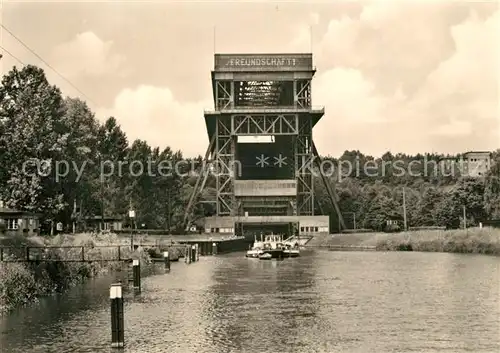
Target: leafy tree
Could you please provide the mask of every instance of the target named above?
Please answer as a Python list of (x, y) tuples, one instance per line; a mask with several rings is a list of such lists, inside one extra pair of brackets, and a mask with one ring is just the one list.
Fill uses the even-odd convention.
[(435, 208), (436, 215), (435, 217), (436, 221), (436, 225), (443, 226), (449, 229), (457, 228), (460, 227), (460, 218), (461, 210), (453, 199), (451, 193), (446, 193), (448, 194), (443, 195), (442, 199), (438, 201)]
[(484, 202), (484, 184), (481, 179), (465, 178), (459, 181), (457, 185), (453, 190), (451, 196), (456, 208), (461, 209), (465, 206), (468, 218), (470, 217), (473, 223), (476, 224), (480, 221), (486, 218), (486, 212)]
[(416, 221), (416, 226), (432, 226), (437, 224), (436, 213), (436, 207), (443, 196), (441, 191), (436, 188), (432, 187), (428, 187), (424, 192), (421, 200), (419, 204), (419, 215)]
[(94, 189), (94, 198), (100, 201), (99, 214), (106, 216), (123, 216), (128, 208), (128, 201), (126, 196), (128, 183), (127, 184), (130, 168), (130, 160), (128, 164), (125, 163), (128, 152), (128, 143), (126, 135), (121, 129), (114, 117), (109, 117), (98, 131), (97, 155), (93, 170), (94, 176), (93, 191)]
[[(42, 69), (29, 65), (19, 70), (15, 67), (3, 77), (0, 89), (0, 100), (1, 128), (0, 145), (2, 150), (0, 163), (3, 167), (0, 176), (3, 185), (2, 196), (8, 206), (42, 213), (48, 219), (53, 220), (67, 205), (64, 201), (64, 190), (55, 180), (54, 169), (55, 163), (65, 160), (66, 149), (68, 144), (69, 128), (64, 122), (64, 109), (63, 100), (59, 89), (49, 84)], [(37, 164), (44, 167), (41, 174), (37, 169)]]
[[(66, 204), (72, 205), (76, 202), (78, 208), (82, 207), (88, 216), (89, 211), (95, 209), (98, 204), (98, 200), (94, 196), (92, 187), (95, 183), (97, 176), (94, 171), (97, 154), (99, 124), (94, 115), (84, 101), (68, 97), (64, 101), (65, 110), (64, 119), (69, 131), (68, 142), (66, 149), (66, 164), (68, 174), (59, 181), (63, 186)], [(67, 207), (64, 213), (64, 218), (67, 222), (72, 214), (72, 207)]]
[(364, 228), (369, 228), (381, 231), (385, 229), (387, 220), (401, 221), (402, 219), (401, 207), (395, 200), (384, 195), (378, 195), (371, 203), (367, 214), (364, 220)]

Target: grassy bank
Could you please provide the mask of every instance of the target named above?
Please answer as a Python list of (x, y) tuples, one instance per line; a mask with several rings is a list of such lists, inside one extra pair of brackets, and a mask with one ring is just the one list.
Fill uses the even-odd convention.
[(472, 228), (465, 230), (429, 230), (413, 231), (397, 233), (377, 233), (351, 234), (330, 236), (322, 241), (320, 247), (327, 247), (332, 246), (336, 247), (343, 246), (375, 247), (378, 251), (410, 251), (433, 252), (468, 253), (484, 254), (500, 256), (500, 229), (490, 228)]
[[(84, 281), (89, 278), (113, 271), (121, 270), (124, 264), (120, 262), (94, 262), (90, 263), (78, 262), (32, 262), (28, 263), (0, 263), (0, 314), (16, 307), (22, 306), (36, 301), (39, 297), (62, 291)], [(6, 246), (24, 247), (29, 246), (85, 246), (86, 259), (97, 259), (116, 258), (117, 248), (101, 248), (97, 246), (108, 246), (122, 243), (116, 235), (109, 234), (103, 235), (79, 234), (74, 235), (57, 236), (50, 239), (39, 237), (28, 238), (22, 237), (1, 239), (0, 244)], [(49, 254), (50, 258), (56, 260), (73, 259), (79, 255), (80, 249), (69, 249), (55, 252)], [(147, 255), (138, 250), (132, 257), (147, 259)], [(123, 257), (130, 257), (130, 250), (124, 246), (121, 251)]]
[(377, 250), (386, 251), (410, 251), (433, 252), (468, 253), (493, 255), (500, 256), (500, 230), (493, 228), (473, 228), (465, 230), (433, 231), (420, 231), (392, 234), (385, 237), (376, 237), (375, 244)]

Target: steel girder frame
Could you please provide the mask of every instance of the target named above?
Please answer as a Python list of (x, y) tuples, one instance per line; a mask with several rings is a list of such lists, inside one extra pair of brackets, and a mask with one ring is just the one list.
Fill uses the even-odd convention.
[(296, 80), (298, 81), (294, 81), (294, 91), (296, 92), (295, 97), (295, 101), (297, 106), (304, 109), (309, 108), (311, 105), (311, 81), (309, 80)]
[(230, 81), (216, 81), (216, 88), (215, 92), (216, 96), (216, 110), (222, 110), (227, 109), (232, 107), (234, 102), (233, 98), (234, 96), (234, 82)]
[(215, 143), (215, 134), (211, 139), (203, 160), (201, 169), (187, 205), (184, 213), (184, 217), (183, 224), (188, 231), (190, 224), (191, 220), (189, 219), (189, 215), (191, 210), (195, 203), (198, 196), (203, 190), (210, 170), (209, 170), (211, 165), (209, 163), (210, 156), (214, 149)]
[(315, 164), (316, 164), (322, 179), (324, 185), (326, 189), (329, 196), (329, 199), (337, 214), (341, 229), (346, 229), (345, 223), (337, 201), (339, 196), (336, 194), (335, 185), (332, 187), (329, 182), (329, 181), (326, 177), (322, 172), (321, 164), (322, 164), (321, 158), (314, 143), (312, 143), (312, 151), (314, 156)]
[(233, 115), (231, 130), (234, 135), (297, 135), (299, 130), (298, 121), (298, 114), (285, 114), (267, 113), (265, 114), (237, 114)]
[(216, 179), (217, 201), (217, 216), (232, 216), (237, 214), (237, 207), (234, 192), (234, 177), (238, 170), (235, 170), (238, 166), (234, 159), (235, 153), (235, 138), (231, 133), (231, 122), (232, 120), (230, 116), (221, 116), (217, 118), (216, 126), (215, 151), (214, 160), (215, 164), (214, 169)]
[(312, 119), (308, 116), (304, 116), (299, 119), (299, 130), (295, 140), (295, 161), (297, 185), (297, 196), (296, 213), (298, 216), (303, 215), (314, 215), (314, 182), (312, 166), (314, 158), (312, 147)]

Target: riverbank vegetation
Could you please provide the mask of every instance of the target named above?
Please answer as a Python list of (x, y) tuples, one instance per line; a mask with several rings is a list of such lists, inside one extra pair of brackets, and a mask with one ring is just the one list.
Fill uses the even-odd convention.
[[(0, 189), (0, 197), (8, 207), (38, 212), (42, 217), (45, 232), (50, 233), (57, 221), (70, 226), (75, 217), (74, 202), (79, 210), (77, 220), (98, 215), (126, 217), (130, 205), (136, 212), (136, 224), (147, 229), (162, 229), (171, 232), (183, 232), (183, 216), (201, 164), (201, 156), (185, 161), (181, 152), (169, 148), (159, 149), (141, 140), (129, 141), (119, 125), (120, 117), (110, 117), (104, 122), (99, 121), (83, 100), (63, 96), (60, 90), (48, 82), (42, 69), (29, 65), (19, 69), (15, 68), (4, 75), (0, 87)], [(358, 151), (346, 151), (340, 158), (324, 157), (340, 167), (341, 173), (328, 179), (337, 190), (340, 206), (348, 228), (354, 228), (354, 218), (357, 227), (384, 231), (387, 219), (402, 221), (403, 186), (406, 191), (407, 219), (409, 227), (434, 226), (459, 227), (465, 205), (468, 224), (474, 225), (485, 219), (500, 217), (500, 149), (493, 153), (495, 163), (486, 179), (475, 179), (460, 176), (460, 170), (454, 170), (454, 177), (448, 172), (443, 175), (437, 161), (446, 156), (438, 154), (419, 154), (414, 156), (387, 153), (379, 158), (366, 155)], [(320, 178), (316, 178), (317, 214), (330, 214), (332, 231), (338, 229), (336, 214), (330, 203)], [(214, 203), (201, 202), (192, 209), (191, 219), (214, 215)], [(215, 179), (210, 175), (199, 201), (215, 200)], [(29, 160), (39, 163), (42, 173), (38, 172), (36, 163), (22, 165)], [(160, 160), (166, 169), (158, 170)]]
[(500, 256), (500, 229), (490, 228), (472, 228), (467, 230), (429, 231), (420, 231), (404, 233), (391, 234), (384, 237), (379, 235), (374, 242), (377, 250), (386, 251), (405, 251), (438, 252), (461, 253), (482, 254)]
[[(14, 263), (4, 262), (0, 263), (0, 314), (16, 307), (35, 302), (39, 297), (63, 291), (88, 279), (105, 273), (122, 270), (126, 265), (122, 262), (64, 262), (53, 261), (49, 262), (30, 262)], [(2, 239), (1, 245), (14, 247), (69, 246), (85, 247), (86, 259), (111, 259), (116, 258), (117, 247), (105, 247), (120, 244), (118, 237), (112, 234), (103, 235), (79, 234), (77, 235), (59, 235), (50, 239), (39, 237), (28, 238), (20, 237)], [(63, 250), (52, 251), (47, 255), (53, 260), (66, 260), (78, 258), (81, 249), (65, 249)], [(131, 255), (131, 249), (124, 245), (120, 250), (123, 257), (134, 257), (138, 259), (147, 260), (148, 256), (140, 250)]]
[(409, 251), (463, 253), (495, 255), (500, 257), (500, 229), (485, 227), (487, 228), (474, 228), (454, 230), (430, 230), (412, 231), (397, 233), (380, 233), (348, 234), (335, 236), (325, 240), (317, 246), (324, 247), (330, 246), (339, 247), (345, 246), (350, 247), (361, 247), (374, 248), (379, 251)]

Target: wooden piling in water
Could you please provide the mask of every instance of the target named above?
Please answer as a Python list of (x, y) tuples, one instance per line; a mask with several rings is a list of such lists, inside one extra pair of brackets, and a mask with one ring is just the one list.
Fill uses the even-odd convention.
[(133, 260), (133, 265), (132, 263), (133, 271), (133, 285), (134, 289), (140, 291), (141, 289), (141, 278), (140, 265), (140, 261), (138, 260)]
[(191, 251), (190, 256), (191, 254), (191, 262), (196, 262), (196, 249), (195, 245), (193, 245), (190, 247)]
[(169, 253), (170, 252), (166, 251), (163, 253), (164, 257), (165, 265), (165, 269), (166, 271), (170, 271), (170, 262)]
[(111, 319), (111, 348), (124, 348), (124, 309), (121, 283), (116, 284), (112, 284), (110, 288)]

